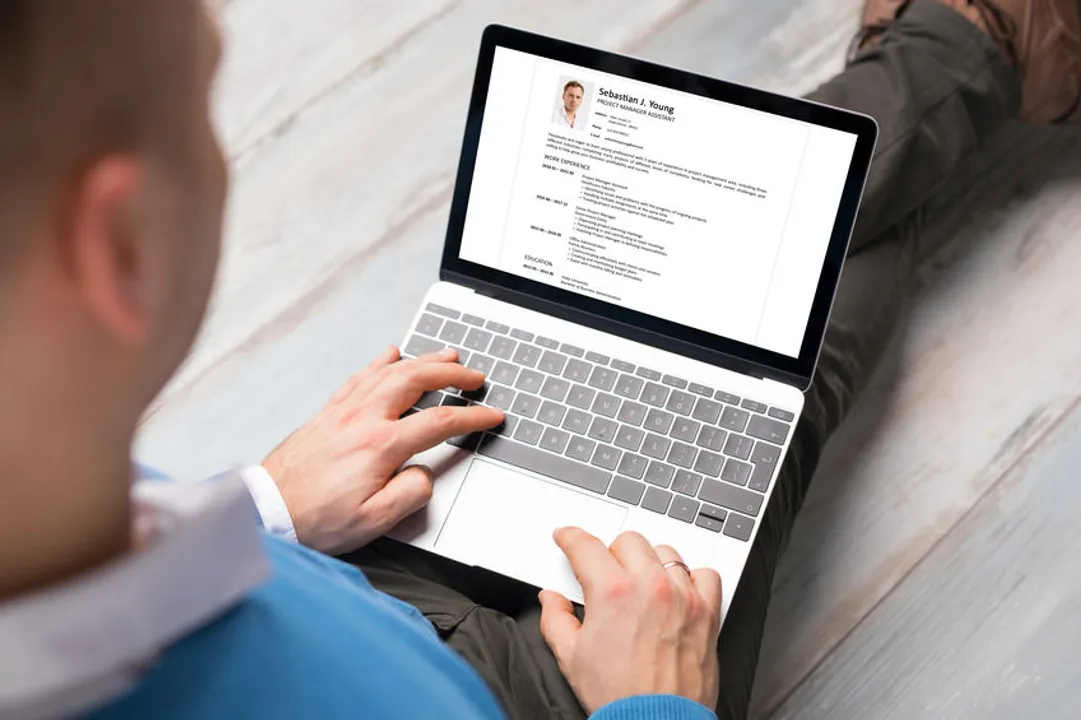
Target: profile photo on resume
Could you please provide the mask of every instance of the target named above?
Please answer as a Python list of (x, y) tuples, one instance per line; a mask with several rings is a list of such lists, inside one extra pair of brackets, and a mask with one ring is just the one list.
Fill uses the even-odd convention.
[(589, 100), (591, 96), (592, 85), (569, 76), (560, 77), (556, 99), (552, 111), (552, 122), (566, 130), (577, 131), (585, 130), (587, 126)]

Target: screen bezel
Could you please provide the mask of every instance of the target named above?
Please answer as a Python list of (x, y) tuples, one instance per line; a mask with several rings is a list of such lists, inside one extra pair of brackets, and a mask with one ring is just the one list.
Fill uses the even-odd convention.
[[(784, 382), (806, 390), (814, 372), (877, 137), (877, 123), (868, 116), (800, 99), (787, 97), (499, 25), (490, 25), (483, 32), (449, 217), (440, 274), (441, 279), (454, 282), (508, 302), (752, 376)], [(620, 76), (854, 134), (856, 142), (798, 358), (793, 357), (623, 307), (463, 259), (459, 255), (496, 46)]]

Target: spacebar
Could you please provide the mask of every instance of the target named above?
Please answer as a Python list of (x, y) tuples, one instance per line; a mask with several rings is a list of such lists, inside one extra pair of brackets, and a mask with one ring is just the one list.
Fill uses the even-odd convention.
[(528, 470), (601, 494), (605, 493), (612, 475), (597, 468), (577, 463), (549, 452), (515, 442), (501, 436), (485, 435), (478, 450), (479, 454)]

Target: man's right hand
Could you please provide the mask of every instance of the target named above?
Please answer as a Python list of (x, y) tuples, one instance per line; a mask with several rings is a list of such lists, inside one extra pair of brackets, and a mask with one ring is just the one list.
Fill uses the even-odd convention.
[(664, 562), (682, 559), (671, 546), (652, 546), (640, 533), (624, 532), (608, 548), (597, 538), (578, 528), (569, 527), (556, 530), (555, 540), (567, 557), (583, 589), (587, 610), (584, 622), (579, 622), (568, 599), (548, 589), (539, 593), (542, 606), (541, 631), (578, 699), (590, 714), (610, 702), (635, 695), (668, 694), (689, 698), (713, 710), (718, 700), (719, 682), (717, 640), (722, 597), (720, 576), (710, 568), (689, 571), (678, 565), (663, 569)]

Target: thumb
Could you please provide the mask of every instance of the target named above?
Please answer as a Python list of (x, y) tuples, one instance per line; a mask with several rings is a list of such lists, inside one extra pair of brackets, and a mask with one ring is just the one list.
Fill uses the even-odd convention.
[(572, 603), (565, 596), (550, 590), (542, 590), (538, 595), (541, 605), (540, 630), (545, 640), (562, 668), (567, 668), (573, 656), (581, 624), (575, 615)]
[(373, 533), (383, 534), (407, 516), (427, 505), (432, 495), (431, 469), (422, 465), (413, 465), (405, 468), (389, 479), (384, 486), (363, 503), (363, 511), (371, 520)]

